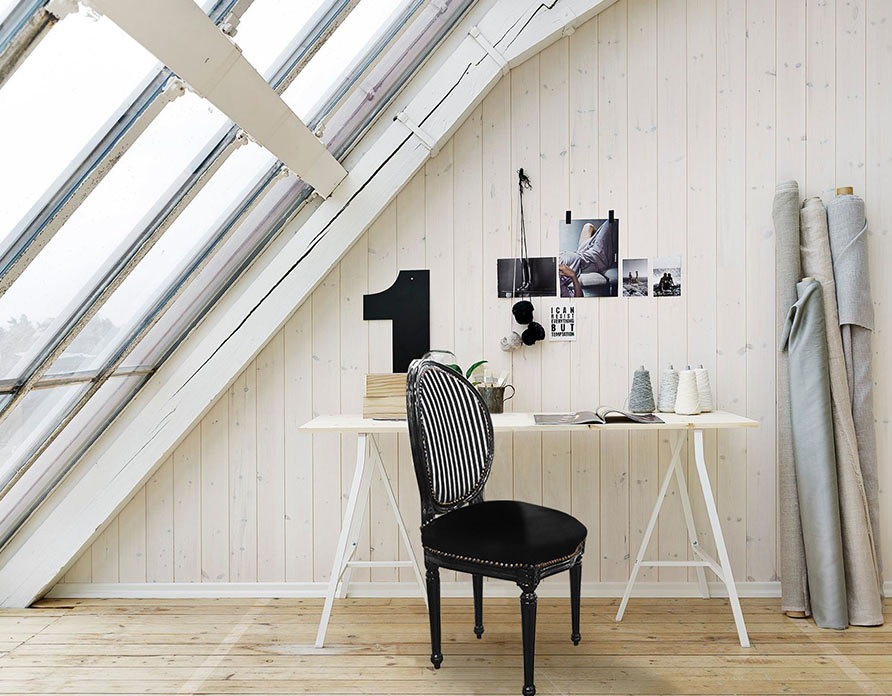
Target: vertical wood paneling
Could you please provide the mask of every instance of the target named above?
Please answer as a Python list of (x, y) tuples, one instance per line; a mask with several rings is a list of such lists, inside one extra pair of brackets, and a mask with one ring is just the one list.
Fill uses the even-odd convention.
[[(712, 376), (716, 374), (716, 211), (716, 69), (715, 0), (688, 0), (687, 5), (687, 231), (688, 291), (687, 328), (689, 358), (696, 366), (703, 365)], [(715, 558), (714, 543), (693, 460), (688, 469), (688, 486), (699, 542)], [(717, 449), (715, 432), (704, 433), (704, 448), (709, 476), (714, 486), (717, 482), (716, 459)], [(688, 569), (688, 580), (696, 579), (695, 569)]]
[[(629, 180), (636, 183), (628, 191), (629, 200), (622, 257), (647, 259), (658, 246), (657, 173), (657, 61), (656, 38), (657, 0), (628, 0), (628, 83), (632, 86), (628, 90), (628, 126)], [(656, 433), (631, 433), (629, 484), (630, 553), (635, 554), (642, 540), (658, 490), (658, 437)], [(630, 371), (643, 365), (650, 371), (656, 398), (660, 369), (655, 331), (658, 301), (649, 294), (647, 298), (633, 298), (628, 301), (628, 362)], [(644, 567), (639, 573), (640, 580), (647, 582), (657, 580), (657, 569)], [(659, 548), (655, 538), (650, 548), (651, 558)]]
[(202, 581), (213, 582), (224, 582), (229, 580), (229, 488), (228, 433), (229, 425), (228, 398), (220, 398), (201, 421), (201, 540), (202, 556), (201, 573)]
[[(511, 166), (510, 148), (511, 144), (511, 74), (501, 79), (483, 101), (481, 108), (481, 145), (483, 198), (482, 202), (483, 238), (482, 276), (484, 325), (483, 332), (485, 355), (492, 369), (500, 372), (511, 367), (511, 355), (497, 348), (501, 339), (514, 329), (507, 300), (497, 298), (497, 280), (495, 271), (498, 258), (509, 257), (515, 227), (511, 205), (514, 176)], [(510, 499), (513, 495), (513, 436), (503, 433), (495, 436), (495, 455), (487, 490), (490, 499)], [(505, 409), (511, 411), (515, 407), (513, 398), (505, 404)]]
[(146, 485), (146, 581), (151, 582), (174, 582), (174, 500), (173, 477), (173, 458), (169, 457), (152, 475)]
[[(364, 234), (345, 255), (342, 265), (346, 272), (341, 273), (340, 292), (340, 389), (341, 407), (345, 413), (359, 413), (362, 409), (362, 397), (365, 387), (365, 377), (369, 370), (368, 326), (363, 320), (363, 295), (368, 293), (368, 237)], [(356, 467), (358, 435), (345, 433), (341, 438), (341, 512), (343, 516)], [(369, 560), (368, 535), (364, 536), (355, 553), (355, 560)], [(357, 569), (355, 576), (351, 575), (351, 581), (367, 581), (369, 577), (368, 569)]]
[(174, 542), (174, 582), (201, 582), (201, 514), (200, 461), (201, 457), (200, 444), (200, 423), (193, 429), (173, 452), (173, 484), (174, 506), (173, 510)]
[[(568, 86), (570, 96), (569, 133), (569, 207), (577, 218), (594, 218), (598, 213), (598, 132), (592, 125), (598, 122), (598, 21), (590, 21), (579, 28), (569, 37)], [(583, 575), (584, 581), (597, 581), (600, 577), (600, 434), (593, 432), (571, 433), (571, 512), (586, 525), (588, 532)], [(577, 319), (577, 341), (570, 343), (570, 408), (574, 410), (588, 409), (600, 402), (598, 358), (600, 301), (574, 301)]]
[[(686, 310), (690, 294), (684, 286), (691, 281), (687, 253), (687, 82), (686, 78), (687, 62), (687, 8), (685, 0), (661, 0), (657, 5), (658, 155), (658, 237), (657, 254), (662, 255), (682, 255), (682, 297), (658, 298), (657, 340), (661, 367), (672, 365), (680, 372), (688, 363)], [(672, 480), (659, 524), (658, 550), (660, 557), (666, 560), (683, 560), (688, 554), (688, 538), (676, 483)], [(670, 460), (669, 437), (660, 435), (660, 480), (664, 475)], [(659, 580), (678, 581), (686, 580), (686, 569), (659, 568)], [(687, 461), (688, 447), (683, 446), (681, 456), (682, 465)]]
[[(392, 284), (400, 268), (407, 269), (424, 268), (424, 175), (422, 171), (400, 195), (395, 205), (391, 204), (379, 217), (369, 230), (369, 257), (368, 261), (369, 293), (381, 292)], [(369, 521), (369, 552), (371, 560), (387, 560), (396, 557), (397, 530), (387, 498), (379, 478), (375, 476), (372, 480), (372, 489), (367, 514)], [(404, 480), (411, 471), (408, 440), (392, 435), (375, 437), (396, 494), (400, 496), (400, 470)], [(392, 321), (371, 321), (369, 325), (369, 372), (380, 373), (392, 371)], [(392, 581), (396, 579), (396, 571), (392, 569), (371, 569), (371, 579)], [(400, 440), (407, 440), (400, 449)]]
[(230, 387), (229, 395), (229, 569), (231, 582), (252, 582), (257, 580), (257, 474), (256, 365), (253, 361)]
[(284, 425), (285, 429), (285, 566), (287, 581), (311, 581), (314, 577), (314, 516), (313, 436), (296, 429), (313, 415), (312, 301), (304, 303), (287, 321), (283, 330), (285, 381)]
[[(775, 249), (769, 209), (776, 179), (798, 178), (805, 193), (831, 195), (835, 185), (853, 185), (866, 199), (876, 316), (874, 341), (879, 459), (886, 462), (890, 449), (888, 366), (892, 312), (879, 260), (892, 256), (892, 138), (887, 127), (892, 108), (892, 9), (878, 0), (622, 0), (503, 77), (436, 156), (412, 178), (349, 252), (66, 574), (67, 582), (321, 581), (327, 578), (355, 460), (355, 436), (309, 436), (296, 429), (315, 414), (359, 411), (365, 373), (390, 371), (391, 322), (362, 322), (361, 295), (389, 287), (399, 269), (432, 269), (432, 344), (454, 350), (462, 364), (486, 358), (494, 369), (510, 369), (519, 394), (506, 408), (524, 411), (578, 409), (625, 402), (632, 370), (644, 363), (657, 381), (661, 368), (704, 363), (710, 370), (718, 406), (760, 419), (758, 432), (723, 432), (706, 440), (709, 464), (735, 575), (742, 580), (776, 580), (777, 557), (774, 396), (775, 332), (773, 314)], [(487, 498), (518, 498), (569, 509), (588, 526), (585, 580), (624, 581), (669, 456), (665, 437), (574, 433), (499, 437)], [(516, 170), (522, 166), (534, 182), (525, 208), (531, 255), (557, 254), (557, 221), (568, 208), (575, 217), (604, 217), (613, 208), (621, 220), (621, 257), (683, 254), (683, 298), (576, 299), (578, 341), (501, 352), (498, 341), (511, 329), (510, 300), (496, 298), (495, 259), (516, 253), (519, 217)], [(379, 440), (416, 551), (420, 553), (418, 496), (407, 437)], [(397, 533), (380, 484), (376, 481), (356, 557), (388, 559), (397, 552)], [(649, 554), (671, 559), (688, 555), (687, 538), (675, 485)], [(353, 580), (415, 580), (409, 570), (354, 571)], [(882, 469), (883, 528), (890, 527), (892, 473)], [(704, 544), (710, 545), (698, 488), (691, 480), (692, 504)], [(669, 581), (694, 577), (680, 569), (651, 569), (642, 578)], [(536, 318), (544, 323), (552, 299), (536, 300)], [(892, 558), (892, 534), (884, 534), (883, 553)]]
[[(746, 309), (746, 184), (745, 180), (746, 134), (746, 43), (746, 7), (737, 0), (719, 0), (717, 4), (717, 129), (716, 172), (717, 197), (716, 286), (716, 340), (717, 362), (714, 387), (717, 407), (734, 412), (746, 413), (747, 358)], [(747, 457), (747, 436), (743, 432), (725, 431), (718, 434), (718, 469), (717, 502), (732, 568), (738, 580), (745, 578), (746, 569)]]
[(120, 512), (118, 518), (118, 557), (119, 567), (118, 576), (120, 582), (146, 582), (147, 578), (146, 565), (146, 488), (142, 487)]
[[(867, 5), (866, 125), (867, 159), (866, 214), (870, 223), (869, 248), (871, 259), (892, 259), (892, 196), (887, 195), (892, 189), (892, 133), (889, 128), (889, 116), (892, 112), (892, 77), (889, 67), (892, 56), (892, 4), (874, 1)], [(892, 301), (888, 296), (888, 283), (884, 274), (875, 265), (871, 271), (871, 283), (875, 312), (875, 329), (873, 337), (873, 365), (875, 380), (874, 403), (877, 425), (877, 439), (880, 485), (881, 542), (885, 579), (891, 578), (892, 558), (892, 467), (888, 464), (892, 458), (892, 420), (887, 416), (892, 410), (892, 389), (888, 357), (892, 352)]]
[[(599, 218), (606, 218), (612, 208), (620, 221), (621, 238), (628, 208), (627, 166), (627, 3), (622, 0), (599, 15), (599, 146)], [(601, 435), (601, 496), (600, 517), (601, 540), (601, 581), (621, 581), (629, 576), (629, 436), (627, 432), (606, 432)], [(600, 403), (623, 404), (628, 394), (629, 382), (628, 347), (628, 299), (621, 297), (600, 302)]]
[(747, 464), (747, 562), (746, 578), (776, 579), (776, 523), (775, 358), (776, 354), (774, 307), (774, 244), (771, 209), (774, 192), (775, 160), (775, 4), (773, 0), (748, 0), (747, 5), (746, 30), (747, 41), (746, 114), (746, 315), (747, 339), (747, 415), (760, 421), (760, 428), (748, 433)]
[[(314, 434), (313, 439), (313, 549), (314, 555), (313, 580), (323, 581), (329, 578), (341, 522), (340, 507), (340, 436), (336, 434)], [(336, 320), (338, 312), (340, 267), (335, 267), (312, 294), (312, 399), (313, 415), (340, 412), (340, 392), (336, 387), (339, 377), (339, 325)]]
[[(284, 461), (284, 425), (282, 417), (284, 410), (284, 348), (282, 332), (278, 332), (256, 358), (257, 380), (257, 495), (264, 503), (257, 508), (257, 577), (260, 582), (280, 582), (285, 580), (285, 484)], [(329, 370), (328, 355), (322, 358)], [(337, 350), (334, 359), (337, 367)], [(333, 329), (337, 335), (337, 325)]]
[[(540, 248), (540, 200), (542, 189), (542, 180), (540, 166), (539, 56), (535, 56), (513, 70), (511, 77), (511, 104), (512, 220), (512, 254), (518, 254), (520, 229), (519, 196), (517, 190), (517, 171), (522, 168), (531, 181), (532, 189), (524, 192), (524, 213), (529, 256), (538, 256)], [(516, 499), (539, 504), (542, 499), (542, 464), (541, 435), (528, 433), (514, 434), (513, 494)], [(542, 341), (532, 346), (524, 346), (512, 353), (512, 382), (517, 390), (513, 405), (514, 411), (536, 411), (542, 408), (541, 378), (542, 372)], [(543, 304), (540, 298), (532, 298), (535, 319), (543, 320)], [(504, 311), (511, 312), (510, 301)], [(520, 332), (526, 327), (517, 327)]]

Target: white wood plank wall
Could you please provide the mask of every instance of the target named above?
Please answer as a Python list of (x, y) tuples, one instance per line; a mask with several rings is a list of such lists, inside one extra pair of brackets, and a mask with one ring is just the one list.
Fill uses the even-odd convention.
[[(504, 77), (436, 157), (428, 162), (187, 437), (65, 576), (68, 582), (325, 581), (356, 456), (356, 436), (305, 436), (294, 429), (314, 414), (360, 410), (364, 374), (389, 369), (390, 325), (361, 321), (361, 295), (388, 287), (400, 267), (432, 269), (432, 346), (455, 349), (462, 364), (486, 357), (494, 366), (512, 368), (516, 410), (590, 408), (600, 403), (623, 404), (634, 368), (645, 363), (655, 378), (667, 362), (708, 366), (719, 406), (760, 419), (759, 431), (710, 435), (706, 445), (732, 560), (738, 579), (764, 583), (778, 579), (775, 410), (774, 246), (770, 210), (775, 180), (797, 177), (805, 194), (831, 196), (836, 185), (852, 185), (867, 201), (876, 306), (875, 363), (884, 529), (892, 530), (892, 363), (892, 298), (881, 261), (892, 257), (892, 2), (877, 0), (623, 0)], [(624, 581), (668, 459), (667, 443), (655, 436), (579, 434), (501, 436), (488, 497), (514, 497), (569, 510), (589, 526), (586, 582)], [(509, 254), (517, 225), (516, 170), (523, 166), (535, 186), (526, 201), (530, 253), (553, 255), (557, 250), (557, 224), (568, 207), (578, 217), (619, 215), (623, 256), (683, 255), (685, 295), (680, 299), (578, 299), (579, 341), (528, 347), (509, 356), (497, 344), (509, 327), (510, 301), (495, 298), (495, 259)], [(418, 499), (406, 438), (380, 442), (411, 530), (418, 528)], [(359, 553), (364, 558), (387, 558), (398, 552), (397, 531), (376, 484)], [(652, 550), (672, 559), (687, 554), (686, 535), (675, 490)], [(356, 580), (412, 581), (410, 572), (379, 569), (357, 571)], [(649, 581), (691, 581), (687, 570), (645, 570)], [(884, 556), (892, 559), (892, 533), (884, 533)], [(692, 487), (701, 534), (705, 514)], [(541, 321), (550, 301), (534, 301)]]

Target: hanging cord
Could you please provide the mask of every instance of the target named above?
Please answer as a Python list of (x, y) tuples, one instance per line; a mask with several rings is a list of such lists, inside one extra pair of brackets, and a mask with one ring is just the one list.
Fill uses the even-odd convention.
[(531, 283), (531, 274), (528, 250), (523, 201), (525, 190), (532, 190), (531, 181), (521, 167), (518, 171), (519, 209), (520, 216), (519, 255), (521, 259), (522, 281), (520, 288), (521, 294), (528, 293)]

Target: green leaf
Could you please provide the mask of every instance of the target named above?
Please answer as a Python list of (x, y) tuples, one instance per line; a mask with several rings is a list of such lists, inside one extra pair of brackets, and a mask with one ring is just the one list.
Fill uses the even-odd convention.
[(460, 376), (462, 373), (462, 371), (459, 365), (455, 364), (448, 364), (446, 366), (458, 373)]
[(475, 363), (470, 367), (468, 369), (465, 375), (466, 378), (469, 379), (476, 369), (482, 365), (486, 364), (489, 361), (485, 360), (482, 360)]

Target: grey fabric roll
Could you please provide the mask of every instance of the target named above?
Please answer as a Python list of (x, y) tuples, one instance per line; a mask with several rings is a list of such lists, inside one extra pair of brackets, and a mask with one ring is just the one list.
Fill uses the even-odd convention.
[(825, 321), (821, 285), (814, 279), (800, 282), (797, 286), (797, 301), (789, 310), (779, 349), (788, 351), (792, 428), (792, 439), (808, 580), (811, 610), (818, 627), (842, 629), (848, 626), (847, 596), (831, 406), (831, 396)]
[[(777, 462), (780, 503), (779, 512), (780, 556), (782, 592), (782, 610), (809, 612), (808, 586), (792, 445), (790, 403), (790, 390), (787, 353), (781, 351), (777, 360)], [(772, 210), (776, 241), (776, 334), (779, 340), (790, 308), (796, 301), (796, 283), (800, 280), (799, 211), (800, 205), (798, 185), (794, 180), (777, 184)]]
[(870, 293), (866, 222), (863, 201), (853, 194), (835, 197), (828, 205), (828, 224), (834, 273), (837, 283), (836, 293), (839, 310), (839, 321), (847, 371), (847, 378), (860, 462), (861, 491), (867, 516), (867, 533), (870, 539), (875, 582), (867, 582), (859, 591), (859, 597), (864, 604), (863, 611), (851, 620), (859, 625), (876, 625), (882, 623), (882, 578), (879, 536), (879, 494), (876, 445), (872, 397), (871, 341), (874, 324), (873, 308)]

